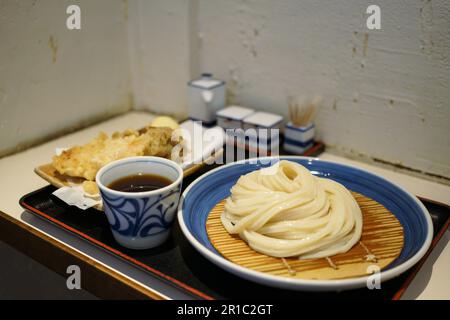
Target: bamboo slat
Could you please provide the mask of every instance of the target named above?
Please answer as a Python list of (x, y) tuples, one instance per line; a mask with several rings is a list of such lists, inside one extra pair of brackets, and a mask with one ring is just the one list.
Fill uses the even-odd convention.
[(394, 215), (379, 203), (359, 193), (351, 192), (361, 207), (363, 218), (363, 230), (360, 242), (346, 253), (336, 255), (328, 258), (301, 260), (295, 257), (282, 259), (268, 256), (257, 252), (252, 249), (237, 235), (230, 235), (221, 224), (220, 216), (224, 209), (224, 199), (211, 210), (206, 223), (206, 227), (209, 239), (217, 250), (227, 259), (236, 264), (256, 271), (289, 278), (326, 280), (350, 278), (369, 275), (368, 267), (374, 265), (382, 269), (389, 265), (400, 255), (404, 241), (403, 227)]

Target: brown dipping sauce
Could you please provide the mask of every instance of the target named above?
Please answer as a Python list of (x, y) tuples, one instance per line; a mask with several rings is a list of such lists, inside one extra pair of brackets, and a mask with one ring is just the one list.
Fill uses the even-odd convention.
[(165, 177), (157, 175), (151, 174), (137, 174), (135, 175), (127, 176), (114, 181), (108, 185), (108, 188), (118, 191), (127, 192), (143, 192), (156, 190), (170, 185), (172, 181)]

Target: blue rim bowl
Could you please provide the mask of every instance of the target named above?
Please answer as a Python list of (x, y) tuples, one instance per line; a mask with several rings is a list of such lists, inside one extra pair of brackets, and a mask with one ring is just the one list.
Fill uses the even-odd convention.
[(184, 192), (181, 198), (178, 213), (178, 219), (182, 231), (190, 243), (206, 258), (225, 270), (243, 278), (266, 285), (288, 289), (314, 291), (335, 291), (366, 287), (371, 275), (346, 279), (330, 280), (291, 279), (259, 272), (237, 265), (223, 257), (213, 246), (209, 240), (206, 230), (206, 220), (211, 209), (220, 201), (228, 196), (232, 187), (240, 176), (261, 168), (269, 166), (275, 161), (282, 160), (294, 161), (306, 167), (316, 176), (330, 178), (342, 184), (349, 189), (360, 193), (381, 203), (397, 217), (404, 229), (404, 246), (399, 257), (380, 272), (380, 280), (385, 281), (398, 276), (410, 268), (422, 258), (428, 249), (431, 243), (433, 232), (432, 220), (427, 210), (421, 202), (403, 188), (378, 175), (356, 167), (322, 159), (295, 156), (282, 156), (278, 157), (255, 158), (231, 163), (212, 170), (195, 180)]

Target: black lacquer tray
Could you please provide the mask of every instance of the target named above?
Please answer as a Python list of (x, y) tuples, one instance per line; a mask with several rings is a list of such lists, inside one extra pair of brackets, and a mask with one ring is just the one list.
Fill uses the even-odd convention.
[[(419, 263), (407, 272), (396, 278), (382, 283), (382, 290), (359, 289), (341, 292), (311, 293), (277, 289), (253, 283), (235, 276), (219, 268), (201, 256), (189, 243), (184, 237), (177, 223), (175, 223), (169, 240), (163, 245), (155, 249), (140, 251), (130, 250), (122, 247), (114, 240), (104, 213), (94, 209), (83, 211), (75, 207), (67, 205), (51, 194), (56, 188), (52, 186), (48, 186), (23, 196), (20, 200), (21, 207), (67, 231), (72, 233), (133, 265), (146, 271), (151, 276), (156, 277), (195, 298), (202, 299), (241, 299), (245, 298), (260, 299), (399, 299), (418, 271), (449, 225), (450, 208), (445, 205), (421, 199), (431, 214), (434, 227), (434, 237), (432, 245), (429, 251)], [(194, 179), (215, 166), (206, 166), (195, 174), (185, 179), (183, 183), (183, 188), (187, 187)]]

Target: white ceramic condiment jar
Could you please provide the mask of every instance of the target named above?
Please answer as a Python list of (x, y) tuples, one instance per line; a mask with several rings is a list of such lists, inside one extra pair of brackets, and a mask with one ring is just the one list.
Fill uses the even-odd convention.
[(243, 128), (245, 131), (245, 137), (247, 145), (251, 148), (262, 150), (269, 148), (273, 149), (274, 147), (279, 145), (279, 130), (283, 120), (282, 116), (276, 114), (265, 112), (256, 112), (248, 116), (243, 119)]
[(209, 73), (203, 73), (199, 79), (189, 81), (188, 86), (188, 105), (189, 117), (193, 120), (198, 120), (202, 121), (204, 125), (208, 126), (214, 124), (216, 119), (216, 112), (225, 106), (225, 81), (212, 78), (214, 77)]
[(225, 129), (232, 129), (243, 128), (243, 119), (249, 116), (255, 112), (253, 109), (239, 106), (229, 106), (220, 110), (216, 113), (217, 119), (217, 125)]

